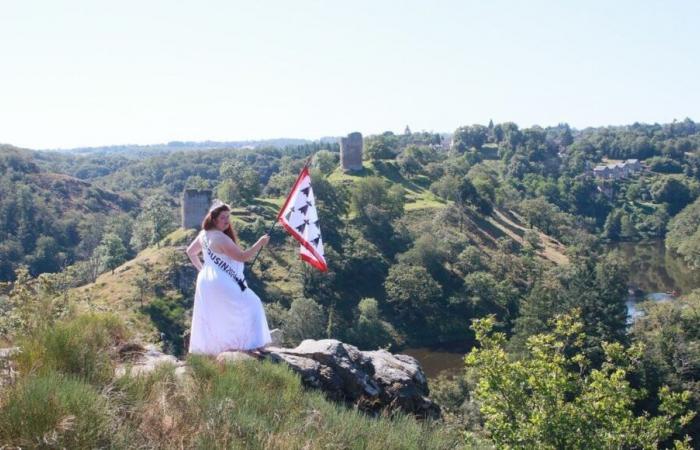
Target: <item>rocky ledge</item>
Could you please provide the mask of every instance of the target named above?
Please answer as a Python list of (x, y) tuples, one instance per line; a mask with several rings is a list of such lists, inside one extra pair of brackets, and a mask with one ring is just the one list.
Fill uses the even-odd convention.
[[(351, 405), (369, 414), (376, 415), (383, 412), (404, 411), (418, 418), (440, 418), (440, 407), (428, 398), (429, 390), (426, 376), (416, 359), (407, 355), (391, 353), (385, 350), (363, 351), (354, 346), (332, 339), (313, 340), (308, 338), (294, 348), (268, 346), (259, 358), (286, 364), (299, 375), (305, 386), (322, 390), (327, 398)], [(188, 369), (186, 362), (160, 352), (155, 346), (149, 345), (142, 347), (136, 344), (130, 344), (119, 350), (125, 362), (117, 367), (115, 376), (124, 376), (127, 372), (134, 376), (150, 372), (161, 363), (169, 363), (176, 366), (176, 376), (186, 376)], [(234, 363), (238, 361), (257, 358), (241, 352), (225, 352), (217, 355), (216, 360), (221, 363)]]

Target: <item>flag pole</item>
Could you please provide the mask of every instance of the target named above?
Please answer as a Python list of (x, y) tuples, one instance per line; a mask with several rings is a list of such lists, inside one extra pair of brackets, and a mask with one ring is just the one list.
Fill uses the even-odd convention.
[[(281, 208), (276, 217), (273, 221), (272, 225), (269, 228), (266, 234), (270, 235), (270, 234), (277, 223), (280, 215), (282, 211), (282, 209)], [(310, 163), (313, 156), (313, 154), (310, 154), (306, 161), (304, 165), (301, 170), (300, 175), (303, 170), (308, 167)], [(261, 249), (259, 249), (250, 265), (251, 270), (256, 260), (258, 255), (259, 255)], [(285, 206), (283, 204), (282, 208)], [(287, 195), (291, 194), (291, 192)]]

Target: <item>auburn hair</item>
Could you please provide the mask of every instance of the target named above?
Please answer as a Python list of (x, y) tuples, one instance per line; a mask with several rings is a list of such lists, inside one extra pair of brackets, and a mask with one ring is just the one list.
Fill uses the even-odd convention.
[[(202, 229), (207, 230), (216, 229), (215, 222), (221, 212), (226, 211), (230, 211), (229, 205), (224, 204), (208, 212), (204, 219), (202, 223)], [(228, 227), (222, 232), (233, 240), (233, 242), (238, 243), (238, 237), (236, 232), (233, 228), (229, 222)]]

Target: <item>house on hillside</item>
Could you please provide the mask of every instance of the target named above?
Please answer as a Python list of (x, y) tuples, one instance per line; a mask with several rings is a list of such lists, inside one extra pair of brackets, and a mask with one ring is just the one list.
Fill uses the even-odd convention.
[(598, 165), (593, 168), (592, 172), (596, 179), (607, 180), (615, 180), (627, 177), (641, 171), (643, 167), (642, 166), (638, 159), (627, 159), (626, 161), (622, 162), (604, 165)]

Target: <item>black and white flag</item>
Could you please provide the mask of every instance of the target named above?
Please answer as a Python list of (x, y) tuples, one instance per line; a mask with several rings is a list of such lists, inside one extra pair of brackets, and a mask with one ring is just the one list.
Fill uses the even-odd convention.
[(323, 245), (318, 217), (308, 166), (305, 165), (290, 192), (279, 214), (277, 219), (292, 236), (301, 243), (300, 252), (300, 258), (322, 271), (327, 271), (327, 266), (324, 258)]

